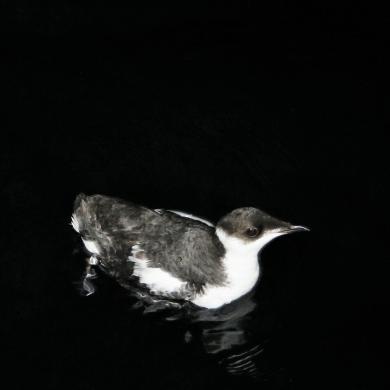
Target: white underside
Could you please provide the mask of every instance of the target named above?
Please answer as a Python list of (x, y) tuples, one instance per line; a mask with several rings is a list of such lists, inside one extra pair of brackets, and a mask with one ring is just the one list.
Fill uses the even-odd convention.
[(258, 279), (260, 273), (257, 255), (249, 258), (245, 258), (238, 254), (231, 254), (226, 256), (223, 260), (225, 267), (225, 271), (227, 275), (227, 280), (224, 286), (206, 286), (203, 294), (198, 296), (191, 301), (198, 306), (214, 309), (223, 305), (231, 302), (248, 293), (255, 285)]

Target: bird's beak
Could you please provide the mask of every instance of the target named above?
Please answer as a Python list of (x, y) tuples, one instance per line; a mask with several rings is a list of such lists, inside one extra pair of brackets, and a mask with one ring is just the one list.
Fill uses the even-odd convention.
[(288, 224), (287, 226), (284, 226), (278, 231), (282, 234), (288, 234), (296, 232), (310, 231), (310, 229), (304, 226), (298, 225), (292, 225)]
[(290, 228), (290, 230), (294, 232), (305, 231), (309, 231), (311, 230), (307, 227), (300, 225), (292, 225)]

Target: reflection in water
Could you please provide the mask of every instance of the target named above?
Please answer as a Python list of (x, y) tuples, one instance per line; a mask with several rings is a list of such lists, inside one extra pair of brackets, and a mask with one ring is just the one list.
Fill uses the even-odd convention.
[[(166, 321), (180, 321), (185, 324), (184, 341), (190, 345), (201, 345), (204, 353), (211, 357), (230, 375), (250, 377), (254, 380), (264, 382), (276, 382), (280, 384), (276, 388), (288, 388), (291, 381), (280, 362), (277, 344), (275, 340), (276, 316), (269, 306), (258, 304), (254, 298), (254, 291), (229, 304), (217, 309), (202, 309), (188, 302), (170, 301), (165, 298), (150, 295), (147, 290), (136, 284), (128, 277), (125, 268), (122, 275), (118, 273), (112, 276), (137, 300), (131, 308), (142, 311), (143, 314), (158, 313), (158, 319)], [(96, 290), (96, 279), (102, 274), (101, 268), (88, 264), (85, 271), (82, 282), (82, 289), (85, 295), (92, 295)]]
[(264, 343), (259, 344), (254, 340), (251, 328), (251, 314), (257, 308), (252, 294), (219, 309), (214, 311), (202, 310), (198, 312), (194, 319), (200, 326), (201, 337), (206, 352), (218, 356), (219, 363), (230, 373), (236, 375), (248, 374), (255, 377), (258, 373), (258, 368), (254, 359), (264, 352)]
[(262, 307), (256, 302), (253, 291), (236, 301), (215, 310), (199, 309), (190, 313), (189, 328), (194, 340), (198, 337), (206, 353), (213, 356), (228, 374), (239, 376), (248, 376), (258, 381), (273, 381), (276, 377), (279, 382), (290, 382), (280, 364), (280, 360), (275, 359), (276, 345), (273, 340), (273, 335), (275, 328), (275, 314), (271, 313), (269, 307)]

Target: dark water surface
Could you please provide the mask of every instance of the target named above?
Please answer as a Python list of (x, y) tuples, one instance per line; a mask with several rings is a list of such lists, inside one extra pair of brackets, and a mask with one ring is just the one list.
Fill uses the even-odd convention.
[[(22, 4), (13, 12), (8, 33), (17, 42), (5, 44), (6, 82), (14, 108), (8, 111), (11, 123), (1, 147), (1, 174), (2, 218), (0, 278), (3, 302), (1, 316), (4, 389), (83, 389), (200, 388), (247, 389), (385, 389), (387, 360), (380, 355), (387, 339), (381, 335), (387, 328), (383, 313), (388, 313), (387, 274), (381, 270), (386, 258), (384, 234), (389, 228), (382, 207), (388, 175), (387, 144), (379, 135), (378, 67), (381, 61), (376, 18), (370, 10), (333, 4), (301, 7), (282, 5), (259, 7), (246, 2), (242, 6), (211, 9), (162, 7), (112, 9), (98, 5), (93, 9), (72, 5), (35, 10)], [(107, 194), (153, 207), (183, 210), (215, 220), (236, 207), (256, 206), (279, 218), (311, 227), (311, 233), (278, 238), (261, 253), (262, 278), (253, 293), (216, 311), (137, 299), (133, 287), (124, 288), (97, 269), (96, 277), (83, 284), (86, 257), (79, 239), (69, 225), (73, 201), (78, 192)]]

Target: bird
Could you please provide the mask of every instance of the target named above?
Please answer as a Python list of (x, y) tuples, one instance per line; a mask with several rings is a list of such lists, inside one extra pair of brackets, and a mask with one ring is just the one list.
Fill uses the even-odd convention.
[(75, 198), (71, 224), (74, 230), (81, 235), (82, 241), (90, 257), (88, 263), (92, 265), (99, 265), (111, 275), (132, 279), (152, 294), (169, 299), (188, 301), (198, 307), (209, 309), (216, 309), (233, 301), (250, 292), (256, 284), (260, 276), (259, 253), (270, 242), (277, 237), (298, 231), (309, 231), (307, 227), (293, 224), (278, 219), (255, 207), (243, 207), (235, 209), (225, 215), (215, 224), (208, 220), (183, 211), (166, 209), (153, 209), (115, 197), (98, 194), (88, 196), (82, 193)]

